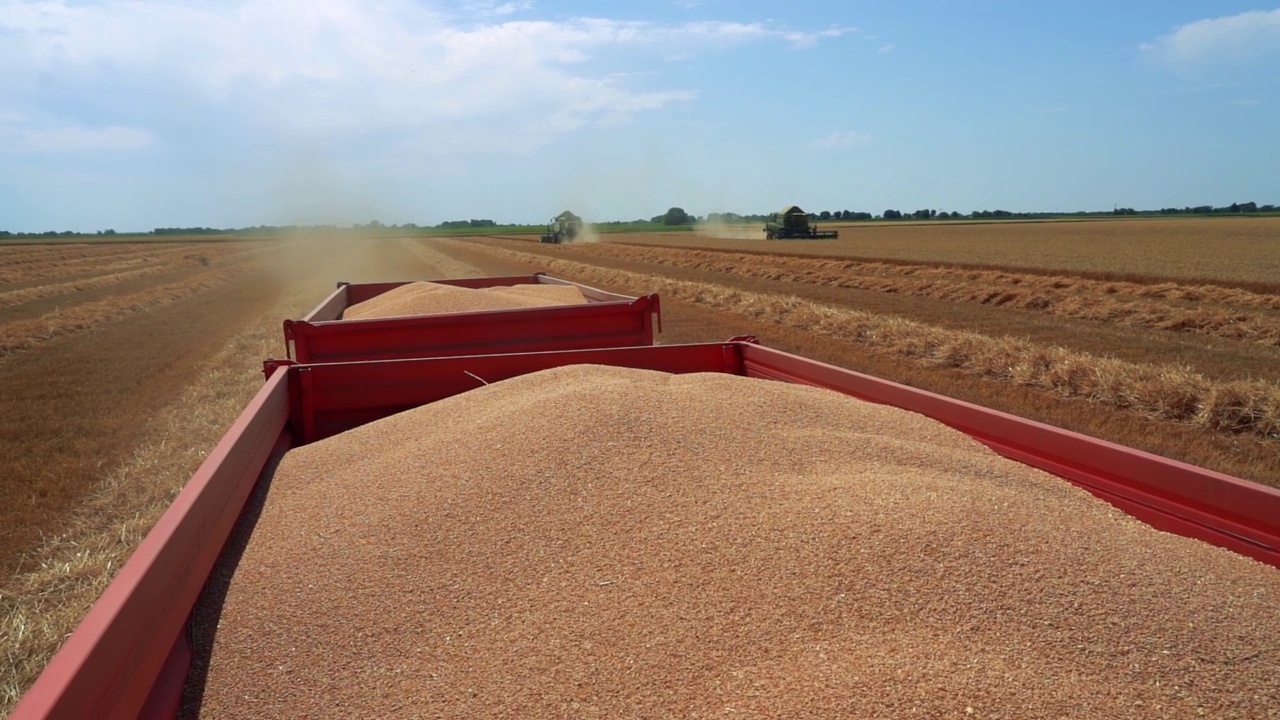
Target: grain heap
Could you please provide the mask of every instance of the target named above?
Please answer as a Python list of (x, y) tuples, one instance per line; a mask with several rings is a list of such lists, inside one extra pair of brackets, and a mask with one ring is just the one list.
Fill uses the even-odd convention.
[(551, 285), (524, 285), (471, 289), (429, 282), (413, 282), (398, 287), (368, 300), (348, 307), (343, 314), (343, 319), (362, 319), (489, 310), (500, 310), (586, 303), (586, 299), (576, 287)]
[(524, 284), (520, 285), (485, 288), (485, 292), (499, 294), (505, 297), (517, 297), (533, 299), (543, 304), (581, 304), (588, 301), (577, 287), (564, 285), (540, 284)]
[(1060, 480), (997, 456), (956, 431), (913, 414), (812, 388), (717, 374), (679, 375), (578, 365), (519, 377), (373, 423), (289, 453), (274, 475), (267, 502), (226, 597), (207, 676), (204, 717), (857, 717), (1112, 718), (1155, 717), (1265, 718), (1280, 709), (1280, 571), (1206, 544), (1157, 532)]

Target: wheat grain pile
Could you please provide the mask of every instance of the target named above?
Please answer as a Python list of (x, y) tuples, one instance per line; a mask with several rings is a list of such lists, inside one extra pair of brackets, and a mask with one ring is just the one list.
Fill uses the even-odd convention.
[(276, 471), (262, 515), (228, 591), (210, 662), (202, 716), (214, 718), (319, 717), (583, 718), (692, 717), (1268, 718), (1280, 712), (1280, 571), (1209, 545), (1152, 530), (1065, 482), (999, 457), (956, 431), (916, 415), (813, 388), (717, 374), (680, 375), (577, 365), (515, 378), (386, 419), (290, 452)]
[(365, 301), (348, 307), (343, 314), (343, 319), (363, 319), (490, 310), (501, 310), (587, 303), (586, 299), (576, 287), (553, 285), (520, 285), (473, 289), (428, 282), (414, 282), (405, 284)]

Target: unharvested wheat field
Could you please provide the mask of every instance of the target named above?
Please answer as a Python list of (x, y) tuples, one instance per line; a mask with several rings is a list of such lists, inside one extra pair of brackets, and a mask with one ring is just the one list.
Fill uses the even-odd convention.
[(551, 246), (512, 237), (379, 237), (0, 246), (0, 565), (0, 669), (0, 715), (8, 709), (261, 383), (260, 360), (283, 354), (280, 320), (301, 316), (331, 291), (335, 282), (520, 274), (538, 271), (627, 294), (661, 293), (664, 311), (663, 343), (714, 341), (751, 333), (767, 345), (1272, 485), (1280, 483), (1280, 283), (1280, 226), (1276, 219), (842, 226), (838, 241), (809, 242), (718, 239), (684, 234), (603, 236), (607, 242)]

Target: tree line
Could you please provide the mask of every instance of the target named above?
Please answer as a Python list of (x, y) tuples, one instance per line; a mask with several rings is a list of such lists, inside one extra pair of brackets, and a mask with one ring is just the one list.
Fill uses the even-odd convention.
[[(975, 210), (968, 213), (930, 209), (907, 211), (887, 209), (878, 214), (864, 211), (841, 210), (837, 211), (826, 210), (806, 213), (810, 220), (816, 222), (839, 222), (913, 220), (1046, 219), (1081, 217), (1189, 215), (1197, 216), (1236, 215), (1280, 212), (1280, 207), (1273, 204), (1260, 205), (1251, 201), (1219, 207), (1207, 205), (1151, 210), (1117, 207), (1110, 211), (1044, 212), (1014, 212), (1001, 209), (989, 210)], [(711, 213), (703, 217), (693, 216), (680, 207), (673, 207), (664, 214), (650, 218), (650, 223), (670, 226), (703, 223), (743, 224), (764, 222), (770, 214)]]
[[(1114, 216), (1218, 216), (1280, 213), (1280, 206), (1249, 201), (1222, 206), (1206, 205), (1162, 208), (1158, 210), (1139, 210), (1129, 207), (1117, 207), (1110, 211), (1044, 212), (1015, 212), (1004, 210), (975, 210), (968, 213), (930, 209), (910, 211), (887, 209), (878, 214), (848, 210), (811, 212), (806, 214), (813, 222), (841, 222), (909, 220), (936, 220), (1092, 218)], [(690, 226), (701, 223), (746, 224), (764, 222), (771, 213), (742, 214), (730, 212), (718, 212), (699, 217), (679, 207), (673, 207), (661, 215), (629, 221), (609, 221), (592, 223), (599, 226), (633, 226), (649, 224), (668, 226)], [(291, 233), (302, 231), (339, 232), (344, 227), (336, 225), (295, 225), (279, 226), (260, 225), (234, 229), (222, 229), (206, 227), (168, 227), (127, 234), (134, 235), (175, 236)], [(412, 223), (386, 225), (376, 220), (350, 226), (356, 230), (413, 230), (481, 228), (501, 227), (492, 219), (450, 220), (423, 226)], [(116, 236), (117, 230), (107, 229), (94, 232), (54, 231), (34, 232), (15, 232), (0, 230), (0, 239)]]

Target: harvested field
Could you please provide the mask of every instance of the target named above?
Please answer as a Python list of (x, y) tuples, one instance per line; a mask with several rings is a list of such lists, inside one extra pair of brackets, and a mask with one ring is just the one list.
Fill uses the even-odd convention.
[(839, 229), (840, 239), (820, 241), (778, 241), (723, 239), (679, 233), (630, 234), (603, 238), (645, 244), (877, 260), (887, 260), (997, 269), (1046, 270), (1100, 276), (1107, 279), (1154, 278), (1198, 282), (1205, 281), (1243, 286), (1260, 285), (1275, 289), (1280, 272), (1280, 217), (1206, 218), (1095, 220), (1078, 222), (910, 223), (835, 224), (820, 223), (824, 229)]
[(225, 595), (205, 682), (201, 717), (358, 716), (667, 717), (748, 716), (924, 717), (1265, 717), (1280, 703), (1280, 657), (1273, 646), (1280, 627), (1280, 572), (1211, 546), (1152, 530), (1066, 483), (998, 456), (966, 437), (919, 416), (812, 388), (720, 375), (672, 376), (646, 371), (578, 366), (524, 376), (380, 421), (289, 453), (274, 474), (261, 515)]
[(413, 282), (401, 286), (363, 302), (352, 305), (343, 312), (343, 319), (364, 319), (419, 315), (542, 307), (572, 304), (583, 304), (588, 301), (577, 288), (568, 286), (544, 285), (522, 285), (472, 289), (428, 282)]
[(902, 294), (957, 303), (970, 303), (1129, 326), (1198, 334), (1280, 347), (1280, 294), (1260, 293), (1236, 288), (1170, 283), (1147, 284), (1058, 275), (972, 270), (942, 265), (932, 266), (821, 259), (775, 254), (762, 263), (762, 256), (724, 251), (701, 251), (682, 248), (586, 245), (572, 249), (575, 256), (613, 258), (642, 263), (830, 287), (852, 288), (888, 294)]
[(162, 267), (191, 263), (208, 264), (212, 259), (228, 255), (270, 249), (270, 244), (229, 242), (170, 246), (153, 244), (135, 245), (90, 245), (47, 248), (40, 246), (22, 246), (0, 249), (0, 285), (21, 287), (34, 285), (39, 281), (53, 278), (77, 280), (139, 267)]

